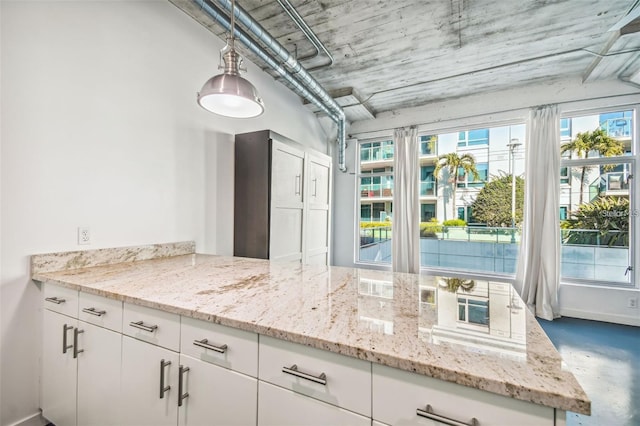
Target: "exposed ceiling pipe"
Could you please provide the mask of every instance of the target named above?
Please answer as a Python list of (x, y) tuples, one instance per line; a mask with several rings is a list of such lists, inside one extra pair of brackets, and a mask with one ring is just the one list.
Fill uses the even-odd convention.
[(328, 62), (308, 69), (306, 71), (311, 71), (322, 68), (327, 67), (332, 65), (334, 61), (333, 57), (324, 44), (319, 39), (313, 31), (307, 24), (290, 2), (287, 0), (277, 0), (277, 1), (283, 9), (306, 37), (316, 50), (316, 54), (298, 58), (299, 62), (300, 61), (316, 57), (321, 49), (328, 58)]
[[(277, 55), (295, 75), (303, 86), (317, 96), (322, 102), (325, 108), (331, 109), (334, 113), (329, 115), (338, 125), (338, 168), (343, 172), (347, 172), (344, 154), (346, 147), (346, 129), (345, 125), (346, 117), (343, 109), (315, 79), (296, 59), (290, 52), (275, 39), (256, 21), (243, 9), (239, 5), (235, 5), (234, 12), (236, 19), (246, 27), (250, 34), (254, 35), (261, 42)], [(219, 4), (229, 11), (231, 10), (231, 0), (214, 0)], [(207, 0), (195, 0), (200, 4)]]

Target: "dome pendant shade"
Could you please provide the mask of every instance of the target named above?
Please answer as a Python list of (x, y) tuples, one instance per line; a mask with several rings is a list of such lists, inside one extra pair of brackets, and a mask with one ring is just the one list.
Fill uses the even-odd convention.
[(262, 114), (264, 110), (264, 104), (253, 85), (247, 80), (236, 74), (229, 74), (225, 73), (213, 77), (206, 82), (198, 94), (198, 103), (205, 109), (216, 114), (228, 117), (237, 118), (249, 118), (258, 116)]
[(255, 87), (247, 80), (240, 76), (240, 71), (247, 71), (241, 67), (242, 58), (235, 50), (234, 30), (235, 26), (234, 0), (232, 0), (230, 12), (230, 32), (227, 38), (227, 44), (221, 51), (221, 56), (224, 63), (224, 73), (213, 77), (206, 82), (197, 96), (198, 104), (205, 109), (216, 114), (233, 118), (251, 118), (261, 115), (264, 110), (264, 104)]

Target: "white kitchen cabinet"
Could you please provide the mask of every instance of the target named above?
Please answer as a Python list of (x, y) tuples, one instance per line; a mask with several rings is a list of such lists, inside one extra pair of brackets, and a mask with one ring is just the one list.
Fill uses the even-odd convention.
[(182, 373), (179, 382), (179, 394), (183, 395), (179, 409), (179, 426), (196, 426), (208, 424), (233, 425), (256, 425), (257, 415), (258, 334), (253, 333), (187, 317), (182, 317), (181, 322), (180, 364)]
[(371, 426), (370, 418), (352, 412), (274, 385), (260, 381), (258, 395), (258, 426), (323, 426), (327, 425), (338, 426), (346, 425), (353, 426)]
[[(322, 401), (361, 414), (367, 418), (371, 418), (371, 363), (369, 362), (265, 336), (261, 336), (259, 354), (259, 379), (308, 397)], [(304, 400), (296, 397), (296, 401)]]
[(178, 422), (179, 426), (197, 426), (212, 424), (232, 426), (255, 425), (257, 416), (257, 379), (182, 354), (180, 354), (180, 375), (177, 396), (180, 400)]
[(544, 425), (553, 426), (557, 415), (559, 419), (565, 414), (551, 408), (511, 398), (405, 371), (373, 363), (373, 382), (372, 386), (373, 398), (373, 420), (392, 425), (437, 425), (443, 423), (447, 424), (446, 418), (456, 422), (451, 424), (470, 424), (475, 417), (481, 426), (503, 425), (538, 426)]
[(123, 424), (142, 426), (175, 426), (177, 422), (178, 404), (178, 381), (179, 359), (179, 353), (123, 335), (122, 347), (121, 389), (118, 407), (120, 411)]
[(77, 356), (77, 424), (83, 426), (114, 425), (121, 424), (118, 416), (120, 411), (114, 408), (112, 402), (115, 396), (120, 393), (120, 379), (122, 334), (82, 321), (78, 321)]
[(79, 295), (77, 291), (62, 287), (45, 285), (44, 289), (42, 391), (42, 402), (43, 416), (56, 425), (105, 425), (118, 424), (117, 410), (113, 410), (112, 401), (119, 391), (121, 348), (121, 334), (87, 322), (77, 320), (78, 312), (83, 312), (93, 322), (103, 324), (122, 324), (122, 302), (112, 300), (92, 295)]
[(305, 256), (302, 263), (309, 264), (315, 264), (328, 265), (329, 261), (330, 215), (330, 181), (331, 161), (329, 157), (307, 153), (306, 190), (306, 199), (307, 203), (304, 234)]
[(331, 157), (309, 149), (274, 132), (265, 130), (236, 135), (235, 148), (234, 255), (275, 260), (327, 264), (329, 256), (329, 221)]
[(269, 258), (273, 260), (293, 260), (302, 261), (303, 253), (303, 228), (304, 202), (304, 185), (305, 181), (304, 170), (305, 155), (304, 151), (287, 145), (273, 139), (272, 144), (271, 208)]
[(71, 426), (76, 425), (77, 363), (73, 355), (73, 333), (77, 325), (77, 319), (45, 309), (43, 315), (43, 326), (42, 385), (41, 405), (43, 416), (54, 424), (59, 425)]

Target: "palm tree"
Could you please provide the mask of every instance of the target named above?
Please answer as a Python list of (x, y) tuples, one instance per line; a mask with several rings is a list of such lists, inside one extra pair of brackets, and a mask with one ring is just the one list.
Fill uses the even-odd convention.
[[(600, 128), (590, 132), (578, 133), (575, 139), (561, 145), (561, 154), (568, 152), (574, 152), (580, 158), (589, 158), (589, 153), (596, 152), (599, 156), (608, 157), (622, 155), (624, 151), (623, 143), (607, 135), (605, 130)], [(580, 176), (580, 184), (579, 205), (583, 204), (583, 190), (585, 182), (587, 166), (582, 166)]]
[(434, 170), (434, 176), (438, 176), (443, 169), (448, 171), (449, 179), (449, 183), (453, 184), (452, 196), (453, 202), (453, 213), (452, 217), (455, 217), (456, 190), (460, 172), (461, 170), (466, 174), (472, 174), (475, 181), (481, 178), (476, 168), (476, 163), (475, 158), (472, 154), (466, 153), (460, 156), (455, 152), (439, 155), (436, 166)]

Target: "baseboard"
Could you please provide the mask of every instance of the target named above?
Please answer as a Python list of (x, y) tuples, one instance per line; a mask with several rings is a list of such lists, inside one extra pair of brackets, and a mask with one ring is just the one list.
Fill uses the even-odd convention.
[(561, 308), (560, 311), (561, 316), (575, 318), (591, 320), (614, 323), (635, 326), (640, 326), (640, 315), (636, 316), (628, 316), (616, 314), (592, 312), (593, 311), (585, 311), (574, 309), (566, 309)]
[(7, 426), (43, 426), (49, 423), (46, 419), (43, 418), (40, 412), (33, 414), (18, 421)]

